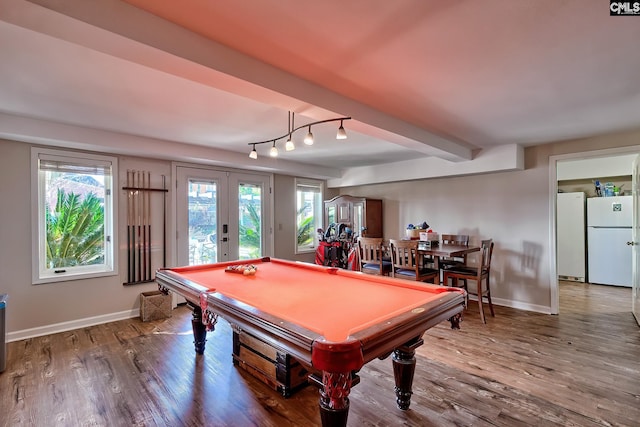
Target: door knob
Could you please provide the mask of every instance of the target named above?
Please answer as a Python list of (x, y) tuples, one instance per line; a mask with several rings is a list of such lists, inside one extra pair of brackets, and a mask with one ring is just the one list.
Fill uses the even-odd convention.
[(632, 246), (636, 245), (636, 243), (632, 241), (628, 242), (625, 244)]

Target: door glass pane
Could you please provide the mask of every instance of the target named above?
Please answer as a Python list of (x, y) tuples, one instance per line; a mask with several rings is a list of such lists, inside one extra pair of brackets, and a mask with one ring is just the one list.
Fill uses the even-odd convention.
[(189, 179), (188, 188), (188, 203), (189, 257), (189, 265), (197, 265), (217, 262), (217, 205), (218, 191), (216, 182)]
[(248, 259), (257, 258), (262, 256), (262, 232), (261, 228), (262, 218), (262, 186), (254, 184), (241, 183), (238, 188), (239, 202), (238, 210), (239, 220), (239, 259)]

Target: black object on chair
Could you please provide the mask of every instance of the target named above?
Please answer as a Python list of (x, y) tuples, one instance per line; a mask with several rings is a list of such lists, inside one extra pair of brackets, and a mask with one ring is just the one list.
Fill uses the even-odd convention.
[[(443, 270), (443, 284), (447, 285), (450, 278), (452, 281), (452, 285), (458, 287), (458, 282), (461, 280), (463, 284), (461, 287), (465, 289), (469, 295), (477, 295), (481, 320), (486, 324), (483, 308), (483, 298), (486, 298), (490, 309), (491, 316), (495, 317), (494, 311), (491, 299), (490, 284), (490, 268), (491, 260), (494, 244), (492, 240), (482, 240), (481, 247), (481, 256), (480, 265), (476, 266), (464, 266), (447, 268)], [(473, 280), (477, 283), (476, 292), (469, 292), (467, 280)], [(482, 281), (486, 281), (486, 287), (482, 286)]]

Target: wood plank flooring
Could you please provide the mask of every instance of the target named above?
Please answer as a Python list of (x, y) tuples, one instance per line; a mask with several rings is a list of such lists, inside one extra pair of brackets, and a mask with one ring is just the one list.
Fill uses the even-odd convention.
[[(630, 311), (631, 289), (561, 282), (561, 315), (552, 316), (496, 306), (496, 318), (489, 317), (487, 326), (480, 323), (476, 303), (471, 303), (458, 332), (450, 330), (446, 322), (426, 332), (424, 345), (419, 348), (411, 409), (403, 412), (395, 407), (391, 360), (375, 360), (361, 370), (361, 383), (352, 389), (349, 426), (640, 426), (640, 330)], [(7, 344), (7, 370), (0, 375), (0, 426), (319, 426), (317, 389), (309, 386), (287, 400), (232, 364), (231, 329), (223, 320), (209, 336), (205, 356), (194, 355), (189, 310), (180, 306), (170, 319), (146, 323), (131, 319)]]

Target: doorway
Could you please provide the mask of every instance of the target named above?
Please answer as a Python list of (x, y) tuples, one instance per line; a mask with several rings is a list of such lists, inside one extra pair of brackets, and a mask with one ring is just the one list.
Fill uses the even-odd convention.
[(178, 265), (196, 265), (240, 259), (250, 259), (270, 255), (272, 245), (271, 208), (271, 176), (266, 174), (214, 169), (203, 167), (177, 165), (175, 169), (176, 183), (176, 245)]
[[(550, 246), (551, 250), (550, 259), (551, 309), (551, 314), (558, 314), (559, 310), (559, 284), (557, 268), (558, 247), (557, 246), (557, 195), (559, 186), (558, 165), (563, 162), (577, 161), (582, 160), (589, 162), (593, 162), (606, 157), (619, 157), (628, 156), (633, 157), (640, 151), (640, 147), (636, 146), (626, 147), (608, 149), (579, 153), (573, 153), (564, 155), (552, 156), (549, 159), (549, 167), (550, 177), (549, 181), (551, 218), (551, 231), (550, 235), (551, 239)], [(593, 172), (593, 180), (609, 175)], [(632, 167), (629, 163), (629, 171)]]

